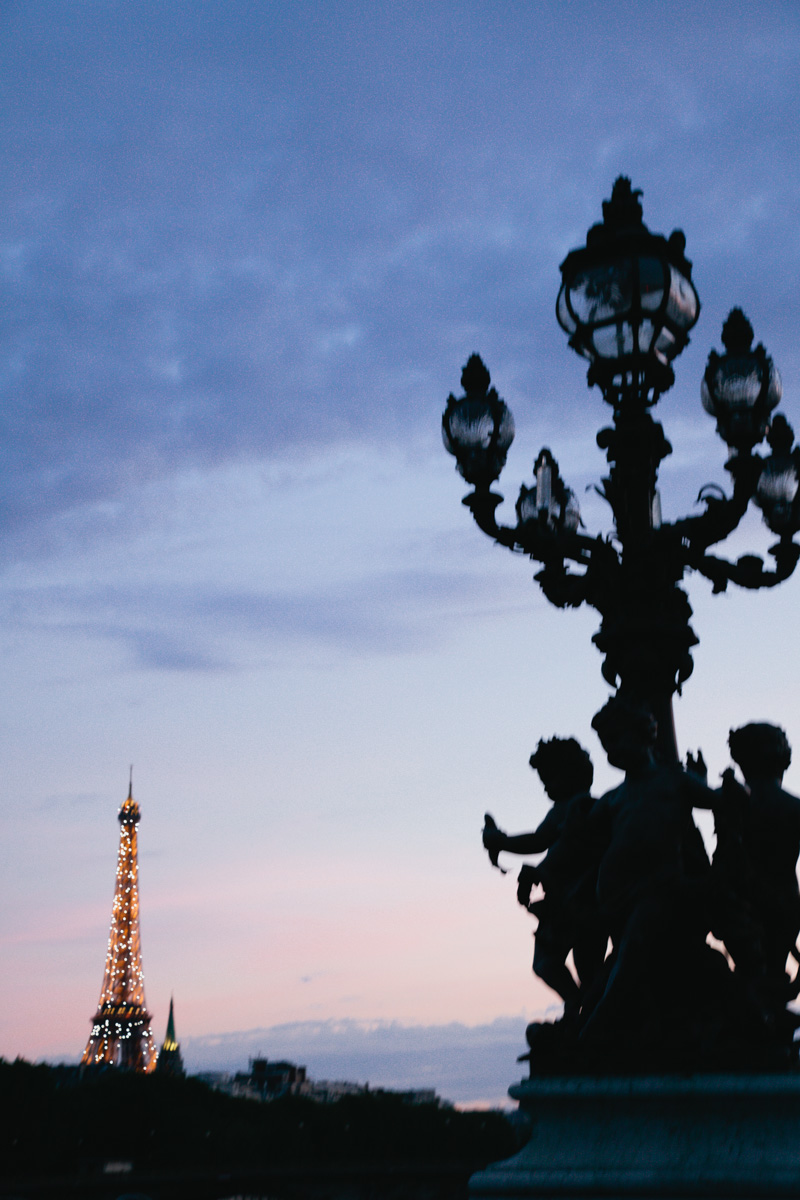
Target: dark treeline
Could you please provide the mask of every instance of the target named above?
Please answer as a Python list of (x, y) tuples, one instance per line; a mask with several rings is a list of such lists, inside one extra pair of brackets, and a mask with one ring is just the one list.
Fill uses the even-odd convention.
[(395, 1096), (377, 1093), (347, 1097), (334, 1104), (320, 1104), (301, 1098), (288, 1097), (267, 1103), (234, 1098), (213, 1090), (197, 1080), (128, 1073), (110, 1069), (81, 1075), (74, 1069), (0, 1060), (0, 1105), (7, 1116), (3, 1123), (3, 1177), (89, 1171), (111, 1160), (130, 1162), (135, 1170), (209, 1169), (320, 1164), (459, 1163), (474, 1169), (515, 1152), (515, 1133), (500, 1113), (462, 1113), (433, 1105), (410, 1105)]

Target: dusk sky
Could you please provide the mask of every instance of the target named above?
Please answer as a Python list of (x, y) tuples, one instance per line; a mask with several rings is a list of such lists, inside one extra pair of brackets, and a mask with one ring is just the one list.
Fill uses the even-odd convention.
[[(616, 782), (589, 724), (608, 694), (590, 638), (600, 622), (593, 610), (555, 611), (536, 590), (533, 563), (490, 544), (459, 503), (467, 489), (441, 445), (440, 414), (470, 352), (479, 351), (516, 419), (517, 434), (501, 483), (506, 521), (540, 446), (549, 444), (593, 534), (610, 530), (610, 511), (589, 491), (606, 467), (593, 436), (610, 415), (554, 318), (560, 263), (597, 219), (619, 173), (643, 190), (644, 220), (657, 233), (683, 227), (703, 312), (656, 413), (675, 449), (660, 476), (665, 518), (690, 513), (703, 483), (726, 484), (725, 449), (699, 402), (702, 371), (730, 307), (741, 304), (783, 375), (785, 415), (800, 429), (800, 136), (800, 9), (795, 2), (370, 3), (245, 0), (8, 0), (0, 6), (2, 361), (0, 576), (3, 664), (1, 1055), (75, 1062), (84, 1048), (102, 979), (122, 803), (132, 762), (139, 806), (141, 919), (146, 994), (160, 1044), (172, 993), (187, 1066), (244, 1068), (255, 1051), (305, 1062), (313, 1075), (435, 1087), (452, 1100), (498, 1102), (519, 1075), (525, 1023), (556, 1000), (530, 973), (533, 921), (515, 903), (515, 874), (492, 871), (479, 840), (486, 809), (509, 831), (534, 828), (548, 807), (527, 760), (540, 737), (575, 735), (593, 754), (598, 793)], [(701, 746), (717, 783), (730, 728), (756, 718), (783, 724), (798, 753), (786, 784), (800, 792), (799, 577), (770, 592), (715, 595), (699, 576), (687, 581), (700, 647), (675, 715), (681, 751)], [(752, 512), (725, 551), (763, 553), (773, 540)]]

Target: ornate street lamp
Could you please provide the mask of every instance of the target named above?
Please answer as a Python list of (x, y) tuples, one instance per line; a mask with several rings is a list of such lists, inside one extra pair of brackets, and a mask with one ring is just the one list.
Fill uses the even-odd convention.
[(494, 388), (490, 388), (490, 375), (479, 356), (472, 355), (463, 369), (461, 380), (466, 395), (457, 400), (451, 393), (443, 419), (443, 438), (446, 449), (457, 457), (457, 469), (464, 479), (477, 487), (487, 487), (499, 477), (515, 433), (513, 416)]
[(782, 387), (780, 375), (761, 343), (752, 350), (753, 329), (741, 309), (734, 307), (723, 326), (722, 339), (726, 352), (723, 356), (711, 351), (701, 387), (702, 406), (717, 419), (717, 431), (734, 453), (748, 453), (763, 440), (769, 427), (770, 415), (781, 399)]
[(767, 438), (773, 452), (764, 462), (756, 488), (755, 501), (762, 511), (764, 519), (770, 530), (785, 539), (789, 538), (800, 529), (800, 448), (793, 447), (794, 435), (792, 428), (782, 414), (777, 414), (772, 421)]
[[(716, 418), (718, 431), (732, 452), (726, 467), (734, 482), (731, 496), (714, 487), (703, 488), (704, 513), (663, 524), (656, 485), (658, 468), (672, 448), (649, 411), (674, 382), (672, 362), (686, 345), (701, 310), (681, 230), (666, 237), (651, 233), (643, 223), (640, 195), (626, 178), (619, 178), (603, 208), (603, 222), (590, 228), (585, 245), (565, 258), (555, 313), (574, 350), (589, 360), (588, 383), (598, 386), (613, 411), (613, 424), (596, 435), (610, 468), (600, 491), (613, 511), (615, 534), (608, 539), (583, 534), (575, 496), (563, 482), (550, 450), (542, 450), (535, 463), (533, 486), (522, 486), (516, 506), (517, 526), (499, 526), (494, 514), (503, 497), (490, 489), (502, 470), (515, 429), (511, 414), (490, 383), (490, 374), (476, 354), (469, 359), (462, 376), (463, 398), (449, 397), (443, 420), (443, 443), (474, 490), (463, 499), (481, 529), (498, 542), (543, 563), (535, 577), (548, 599), (560, 608), (588, 603), (601, 614), (601, 625), (593, 640), (604, 657), (602, 675), (623, 696), (649, 707), (658, 722), (658, 752), (663, 761), (678, 760), (671, 701), (693, 669), (690, 649), (698, 641), (690, 626), (691, 606), (679, 583), (688, 569), (701, 572), (721, 592), (730, 581), (748, 588), (772, 586), (791, 575), (800, 554), (792, 536), (800, 529), (800, 454), (785, 418), (771, 415), (781, 396), (780, 375), (761, 344), (752, 349), (753, 331), (740, 309), (733, 309), (723, 328), (724, 354), (711, 353), (702, 384), (702, 405)], [(751, 499), (761, 508), (766, 524), (780, 539), (770, 550), (775, 566), (767, 569), (761, 558), (747, 554), (734, 563), (708, 554), (709, 547), (725, 539), (739, 524)], [(772, 454), (765, 458), (752, 452), (767, 436)]]
[(685, 237), (681, 231), (674, 231), (668, 240), (649, 231), (642, 221), (641, 192), (632, 190), (629, 180), (623, 177), (616, 181), (610, 201), (603, 202), (603, 222), (589, 229), (586, 246), (571, 252), (561, 266), (562, 282), (556, 309), (559, 323), (570, 336), (570, 346), (590, 361), (589, 382), (599, 384), (607, 401), (616, 403), (625, 396), (653, 404), (675, 379), (670, 362), (683, 350), (701, 307), (691, 280), (691, 264), (685, 257)]

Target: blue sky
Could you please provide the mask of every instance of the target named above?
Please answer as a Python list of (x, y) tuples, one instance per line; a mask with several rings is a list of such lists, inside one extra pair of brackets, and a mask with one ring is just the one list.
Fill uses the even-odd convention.
[[(660, 233), (683, 227), (703, 310), (658, 414), (676, 451), (661, 474), (665, 516), (690, 512), (700, 485), (724, 481), (724, 449), (699, 404), (700, 375), (729, 308), (741, 303), (783, 374), (785, 414), (799, 424), (796, 280), (800, 270), (800, 176), (797, 169), (800, 17), (793, 3), (443, 4), (93, 2), (39, 2), (0, 9), (3, 177), (0, 181), (0, 273), (3, 281), (0, 554), (3, 658), (4, 994), (0, 1053), (56, 1057), (79, 1055), (99, 990), (112, 892), (118, 809), (131, 760), (139, 804), (145, 981), (158, 1031), (175, 992), (180, 1032), (188, 1041), (311, 1020), (480, 1029), (503, 1017), (524, 1021), (553, 1000), (530, 976), (531, 923), (514, 905), (512, 880), (490, 870), (478, 843), (484, 809), (510, 828), (529, 828), (546, 810), (526, 760), (539, 737), (574, 733), (592, 752), (601, 789), (614, 781), (588, 725), (607, 693), (591, 643), (595, 614), (551, 611), (530, 582), (533, 569), (470, 529), (461, 483), (439, 441), (440, 412), (470, 352), (479, 350), (516, 418), (517, 436), (501, 486), (511, 502), (541, 444), (551, 446), (592, 530), (608, 529), (608, 512), (585, 490), (604, 470), (593, 434), (608, 415), (554, 319), (560, 260), (583, 240), (620, 172), (644, 192), (645, 221)], [(752, 718), (779, 720), (798, 743), (796, 580), (770, 594), (717, 596), (697, 577), (689, 583), (700, 647), (676, 717), (682, 749), (701, 744), (714, 774), (725, 767), (727, 729)], [(770, 540), (752, 514), (728, 549), (764, 551)], [(511, 1053), (473, 1099), (501, 1093), (519, 1070)]]

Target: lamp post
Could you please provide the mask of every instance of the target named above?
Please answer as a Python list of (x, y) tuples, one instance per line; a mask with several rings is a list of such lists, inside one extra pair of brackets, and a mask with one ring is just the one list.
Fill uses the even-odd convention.
[[(516, 505), (516, 526), (498, 525), (495, 512), (503, 497), (490, 489), (502, 471), (514, 434), (513, 416), (492, 386), (488, 370), (477, 355), (471, 355), (462, 374), (463, 397), (449, 396), (443, 419), (443, 440), (464, 479), (475, 488), (463, 499), (481, 530), (498, 542), (543, 564), (535, 577), (546, 597), (558, 607), (593, 606), (601, 615), (601, 626), (592, 640), (603, 655), (602, 676), (622, 696), (649, 707), (658, 722), (658, 754), (664, 763), (678, 760), (671, 701), (693, 669), (691, 650), (698, 640), (690, 626), (691, 606), (680, 582), (690, 569), (710, 578), (716, 593), (732, 582), (749, 589), (772, 586), (787, 578), (796, 566), (800, 551), (792, 536), (800, 529), (800, 453), (787, 420), (772, 413), (782, 397), (780, 375), (762, 345), (752, 348), (753, 330), (740, 309), (733, 309), (722, 330), (723, 354), (711, 351), (702, 384), (702, 401), (731, 452), (726, 467), (732, 481), (731, 495), (712, 485), (702, 490), (703, 513), (673, 522), (661, 522), (657, 470), (672, 448), (651, 410), (675, 380), (671, 363), (687, 344), (701, 308), (681, 230), (667, 238), (650, 232), (643, 222), (640, 194), (621, 176), (603, 207), (603, 221), (589, 229), (585, 246), (572, 251), (562, 263), (556, 314), (572, 348), (589, 361), (588, 384), (598, 386), (613, 412), (613, 424), (600, 430), (596, 437), (610, 467), (600, 489), (614, 516), (614, 535), (592, 537), (582, 532), (576, 497), (562, 480), (550, 449), (542, 449), (535, 462), (533, 486), (522, 486)], [(779, 540), (770, 549), (773, 566), (750, 554), (731, 562), (707, 552), (737, 527), (752, 499)], [(753, 451), (766, 437), (772, 454), (763, 457)]]

